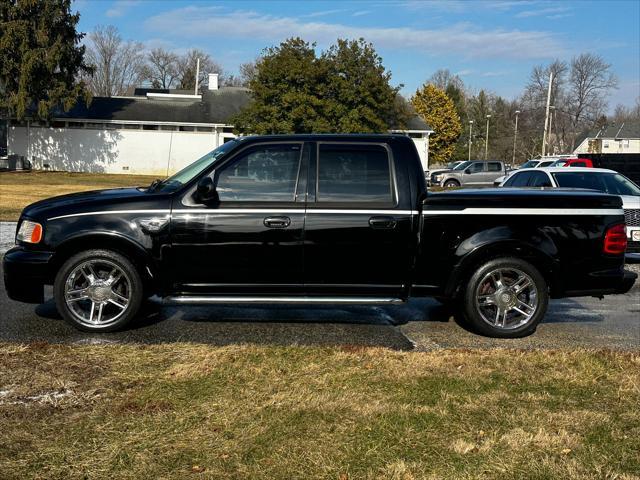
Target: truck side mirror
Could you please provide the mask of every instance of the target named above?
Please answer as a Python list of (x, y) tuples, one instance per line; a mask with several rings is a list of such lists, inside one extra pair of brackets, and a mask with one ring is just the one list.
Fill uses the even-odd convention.
[(464, 172), (465, 174), (469, 174), (473, 173), (471, 171), (471, 167), (467, 168)]
[(219, 199), (213, 179), (207, 175), (200, 179), (197, 185), (195, 194), (195, 198), (198, 202), (206, 204), (213, 203), (217, 202)]

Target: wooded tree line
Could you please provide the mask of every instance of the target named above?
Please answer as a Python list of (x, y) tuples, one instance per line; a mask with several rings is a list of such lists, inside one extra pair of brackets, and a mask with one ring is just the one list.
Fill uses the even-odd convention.
[[(570, 61), (556, 60), (548, 64), (534, 66), (522, 94), (514, 100), (509, 100), (486, 90), (475, 91), (464, 84), (460, 77), (445, 69), (435, 72), (427, 82), (446, 94), (454, 104), (463, 132), (455, 139), (452, 156), (440, 156), (436, 150), (436, 159), (440, 161), (463, 160), (469, 158), (469, 138), (471, 134), (471, 159), (484, 159), (487, 118), (490, 114), (489, 124), (488, 158), (511, 162), (513, 158), (516, 110), (518, 113), (518, 132), (515, 147), (517, 163), (541, 154), (550, 73), (553, 73), (551, 92), (548, 139), (546, 149), (547, 154), (571, 153), (576, 146), (576, 142), (586, 131), (612, 123), (620, 124), (630, 119), (640, 119), (640, 97), (636, 98), (634, 106), (618, 105), (612, 116), (607, 116), (608, 96), (617, 86), (617, 80), (610, 66), (601, 56), (590, 53), (584, 53), (573, 57)], [(437, 130), (433, 138), (438, 136)]]
[[(146, 49), (143, 44), (123, 39), (114, 26), (100, 27), (86, 37), (76, 31), (79, 15), (71, 12), (71, 0), (5, 0), (0, 3), (0, 95), (0, 109), (22, 118), (28, 107), (35, 106), (36, 116), (47, 118), (56, 105), (68, 110), (81, 97), (124, 95), (134, 87), (144, 85), (160, 88), (194, 89), (196, 73), (196, 59), (200, 59), (200, 85), (206, 86), (208, 73), (219, 73), (221, 86), (248, 86), (254, 101), (233, 120), (238, 130), (246, 133), (379, 132), (403, 128), (408, 118), (416, 112), (435, 130), (430, 142), (430, 154), (433, 164), (468, 158), (471, 135), (471, 157), (475, 159), (490, 158), (510, 162), (513, 157), (515, 112), (520, 111), (516, 147), (516, 162), (540, 155), (549, 75), (553, 71), (548, 153), (566, 153), (572, 150), (580, 133), (596, 126), (640, 117), (640, 100), (636, 99), (635, 106), (617, 106), (613, 118), (606, 118), (608, 94), (618, 85), (610, 66), (601, 56), (588, 53), (534, 67), (522, 94), (513, 101), (485, 90), (475, 91), (449, 70), (437, 70), (408, 101), (398, 94), (403, 85), (391, 85), (391, 76), (371, 43), (364, 40), (338, 40), (325, 51), (317, 52), (316, 45), (295, 37), (263, 51), (257, 60), (242, 65), (238, 76), (231, 75), (207, 53), (196, 49), (180, 53), (161, 48)], [(485, 143), (487, 114), (489, 118), (489, 143)]]

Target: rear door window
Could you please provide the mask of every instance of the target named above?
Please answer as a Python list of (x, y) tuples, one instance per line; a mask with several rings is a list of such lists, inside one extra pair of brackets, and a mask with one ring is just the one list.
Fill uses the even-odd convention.
[(392, 168), (389, 153), (383, 145), (345, 144), (330, 144), (320, 143), (318, 151), (317, 195), (317, 202), (345, 202), (394, 204)]
[(502, 171), (502, 165), (498, 162), (489, 162), (488, 165), (488, 171), (491, 172), (498, 172)]

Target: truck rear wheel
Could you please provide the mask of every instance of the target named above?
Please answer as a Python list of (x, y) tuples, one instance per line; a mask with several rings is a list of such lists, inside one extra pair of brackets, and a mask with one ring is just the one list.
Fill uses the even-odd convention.
[(460, 185), (460, 183), (455, 180), (448, 180), (443, 184), (444, 188), (450, 188), (459, 187)]
[(105, 250), (87, 250), (74, 255), (66, 261), (57, 273), (54, 283), (54, 297), (58, 311), (68, 323), (80, 330), (94, 332), (107, 332), (120, 329), (132, 320), (140, 308), (143, 296), (143, 282), (136, 268), (127, 258), (116, 252)]
[(525, 261), (515, 258), (503, 258), (489, 261), (481, 266), (472, 276), (464, 293), (463, 312), (466, 319), (475, 330), (484, 335), (499, 338), (515, 338), (527, 336), (533, 333), (546, 313), (549, 297), (547, 284), (541, 273), (532, 265)]

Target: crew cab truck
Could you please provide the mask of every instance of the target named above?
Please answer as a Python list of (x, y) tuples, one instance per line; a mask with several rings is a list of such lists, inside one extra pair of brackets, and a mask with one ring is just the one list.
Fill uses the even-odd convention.
[(444, 172), (434, 179), (444, 188), (460, 187), (491, 187), (496, 179), (505, 175), (506, 171), (504, 163), (497, 161), (472, 161), (459, 165), (456, 169)]
[(630, 289), (637, 275), (624, 270), (625, 232), (620, 198), (587, 191), (462, 190), (428, 194), (420, 159), (411, 139), (400, 135), (293, 135), (246, 137), (230, 141), (164, 181), (156, 181), (149, 186), (78, 193), (36, 202), (23, 210), (17, 229), (16, 246), (4, 256), (5, 287), (12, 300), (43, 303), (43, 285), (52, 283), (56, 306), (66, 321), (85, 331), (109, 331), (122, 328), (134, 318), (145, 299), (154, 295), (171, 304), (259, 303), (397, 304), (412, 298), (429, 296), (459, 304), (465, 319), (478, 333), (498, 337), (516, 337), (531, 334), (545, 314), (549, 298), (624, 293)]

